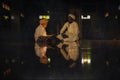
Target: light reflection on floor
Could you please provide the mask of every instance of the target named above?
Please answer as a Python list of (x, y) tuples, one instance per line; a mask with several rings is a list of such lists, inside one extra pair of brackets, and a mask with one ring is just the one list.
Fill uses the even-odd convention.
[[(1, 58), (0, 65), (1, 65), (1, 69), (0, 73), (2, 76), (1, 80), (9, 80), (13, 79), (18, 80), (30, 80), (28, 79), (37, 80), (47, 79), (46, 80), (52, 79), (56, 80), (57, 79), (64, 80), (62, 79), (79, 80), (119, 80), (120, 78), (119, 76), (120, 72), (120, 49), (120, 41), (118, 40), (82, 40), (84, 41), (80, 41), (80, 43), (79, 47), (75, 45), (77, 44), (75, 43), (69, 43), (71, 44), (65, 43), (66, 45), (61, 44), (47, 49), (46, 55), (48, 58), (49, 63), (47, 64), (40, 63), (39, 58), (36, 54), (34, 48), (34, 44), (28, 43), (17, 43), (11, 44), (13, 43), (7, 44), (2, 44), (3, 46), (1, 50), (1, 52), (4, 54), (0, 54)], [(78, 52), (79, 54), (76, 55), (79, 57), (67, 55), (67, 49), (69, 53), (71, 51), (74, 53)], [(61, 45), (63, 46), (63, 53), (61, 53)], [(73, 60), (73, 61), (71, 60), (72, 58)], [(71, 67), (70, 65), (71, 63)]]

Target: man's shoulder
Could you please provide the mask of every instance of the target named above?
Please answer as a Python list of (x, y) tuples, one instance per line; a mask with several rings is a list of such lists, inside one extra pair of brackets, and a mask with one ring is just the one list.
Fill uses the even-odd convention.
[(39, 30), (37, 29), (42, 29), (42, 25), (38, 25), (36, 29)]
[(69, 24), (69, 22), (65, 22), (65, 24)]
[(75, 21), (73, 21), (73, 24), (79, 24)]

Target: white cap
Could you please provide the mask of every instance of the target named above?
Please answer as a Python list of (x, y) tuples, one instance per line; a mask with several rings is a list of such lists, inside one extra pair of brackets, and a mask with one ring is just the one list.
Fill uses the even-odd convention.
[(70, 16), (74, 21), (75, 19), (75, 15), (71, 14), (67, 15)]

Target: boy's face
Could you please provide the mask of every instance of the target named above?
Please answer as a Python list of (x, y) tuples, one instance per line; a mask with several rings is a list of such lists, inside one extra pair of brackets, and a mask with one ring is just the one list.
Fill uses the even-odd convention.
[(40, 24), (46, 27), (46, 25), (47, 25), (49, 20), (47, 19), (41, 19), (40, 22)]

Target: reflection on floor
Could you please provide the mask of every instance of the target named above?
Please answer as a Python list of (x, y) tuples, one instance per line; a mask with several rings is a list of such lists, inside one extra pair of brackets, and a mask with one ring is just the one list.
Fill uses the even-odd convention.
[[(118, 40), (82, 40), (78, 42), (68, 43), (60, 43), (55, 46), (45, 45), (43, 45), (35, 47), (35, 44), (31, 43), (16, 42), (10, 43), (2, 43), (1, 45), (2, 47), (0, 51), (1, 51), (0, 58), (0, 75), (2, 76), (0, 79), (1, 80), (42, 80), (46, 79), (47, 80), (51, 79), (56, 80), (103, 80), (120, 80), (120, 41)], [(36, 53), (37, 51), (37, 55)], [(42, 59), (42, 63), (41, 61)], [(46, 62), (47, 60), (47, 64)]]

